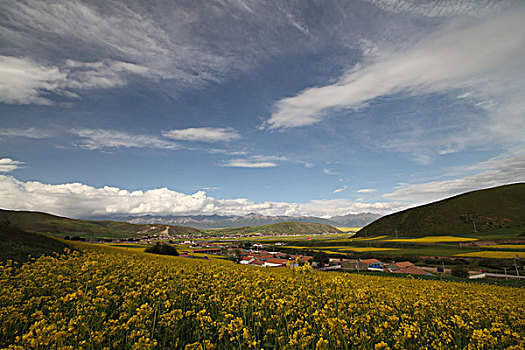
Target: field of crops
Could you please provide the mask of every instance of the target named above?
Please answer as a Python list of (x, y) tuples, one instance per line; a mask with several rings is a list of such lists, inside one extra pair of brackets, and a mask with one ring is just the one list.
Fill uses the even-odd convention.
[(475, 241), (478, 239), (465, 237), (449, 236), (428, 236), (426, 237), (417, 238), (403, 239), (389, 239), (384, 242), (394, 242), (415, 243), (433, 243), (456, 242), (460, 242)]
[(483, 251), (467, 253), (458, 254), (455, 256), (470, 257), (486, 258), (503, 259), (512, 259), (517, 257), (515, 256), (520, 256), (518, 257), (523, 258), (525, 257), (525, 252), (507, 251), (487, 250), (489, 251)]
[(268, 269), (236, 265), (226, 261), (209, 261), (148, 255), (131, 248), (80, 245), (81, 251), (62, 256), (43, 257), (22, 266), (0, 265), (0, 347), (12, 349), (336, 349), (437, 349), (445, 348), (492, 349), (525, 349), (525, 293), (523, 289), (474, 284), (334, 273), (315, 272), (308, 268), (294, 269)]

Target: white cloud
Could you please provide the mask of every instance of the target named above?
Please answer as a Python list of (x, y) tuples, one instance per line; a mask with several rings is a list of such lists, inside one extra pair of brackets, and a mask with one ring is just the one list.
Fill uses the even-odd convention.
[(37, 139), (48, 138), (53, 136), (53, 133), (49, 131), (36, 129), (36, 128), (31, 127), (26, 129), (8, 128), (0, 129), (0, 136), (15, 137), (21, 137)]
[(264, 161), (259, 161), (259, 162), (246, 159), (231, 159), (221, 164), (220, 165), (220, 166), (225, 167), (230, 167), (251, 168), (264, 168), (275, 167), (278, 165), (274, 162)]
[(42, 65), (28, 58), (20, 58), (8, 56), (0, 56), (0, 102), (11, 104), (39, 104), (48, 105), (53, 103), (48, 96), (52, 93), (72, 98), (80, 97), (75, 91), (101, 88), (105, 89), (124, 85), (126, 74), (144, 75), (148, 72), (146, 68), (130, 63), (108, 60), (98, 62), (82, 63), (69, 60), (64, 67)]
[(355, 192), (357, 193), (372, 193), (376, 191), (376, 189), (363, 188), (365, 189), (361, 189), (357, 191)]
[(12, 171), (17, 169), (21, 167), (19, 166), (24, 164), (25, 163), (18, 161), (13, 160), (10, 158), (1, 158), (0, 161), (0, 172), (4, 172), (3, 173)]
[(504, 2), (485, 0), (462, 0), (446, 1), (424, 0), (420, 1), (394, 0), (367, 0), (376, 6), (382, 9), (396, 13), (402, 13), (406, 12), (430, 17), (453, 16), (474, 16), (478, 17), (496, 12), (504, 7)]
[(471, 103), (481, 109), (480, 101), (493, 101), (483, 105), (489, 117), (480, 127), (487, 129), (470, 135), (453, 135), (460, 145), (472, 140), (479, 142), (487, 136), (492, 134), (491, 139), (499, 139), (503, 134), (511, 136), (514, 141), (521, 137), (515, 131), (524, 128), (525, 104), (520, 96), (524, 95), (525, 49), (525, 37), (522, 33), (522, 27), (525, 20), (525, 12), (521, 7), (510, 14), (500, 14), (491, 20), (480, 20), (463, 24), (455, 23), (429, 37), (410, 48), (397, 52), (383, 52), (370, 64), (358, 65), (343, 75), (335, 84), (309, 88), (292, 97), (282, 99), (275, 104), (275, 109), (265, 126), (270, 129), (282, 129), (310, 125), (321, 121), (335, 111), (362, 108), (375, 98), (404, 92), (413, 95), (420, 95), (438, 92), (445, 92), (457, 89), (471, 92), (473, 97)]
[(331, 175), (338, 175), (340, 174), (336, 172), (331, 169), (327, 168), (324, 168), (323, 171), (324, 174)]
[(427, 203), (433, 201), (438, 200), (469, 191), (512, 183), (525, 182), (525, 154), (504, 159), (494, 158), (488, 161), (482, 162), (469, 168), (472, 169), (483, 169), (484, 171), (471, 175), (460, 178), (442, 181), (436, 181), (418, 184), (409, 184), (403, 185), (390, 193), (383, 195), (385, 198), (408, 201), (419, 204)]
[(158, 137), (147, 135), (134, 134), (126, 132), (101, 129), (76, 129), (70, 131), (82, 139), (76, 144), (81, 148), (92, 150), (111, 148), (148, 148), (161, 149), (176, 150), (181, 148), (181, 146), (175, 142), (159, 139)]
[(367, 212), (385, 213), (404, 207), (398, 203), (365, 203), (351, 202), (342, 199), (330, 200), (316, 200), (306, 203), (298, 203), (276, 202), (267, 201), (258, 203), (244, 198), (230, 199), (218, 199), (207, 196), (204, 191), (199, 191), (193, 194), (185, 194), (165, 188), (154, 189), (146, 191), (139, 190), (131, 191), (109, 186), (98, 188), (79, 183), (71, 183), (55, 185), (50, 185), (35, 181), (22, 182), (11, 176), (0, 175), (0, 207), (8, 209), (41, 211), (71, 217), (77, 217), (129, 215), (191, 215), (202, 214), (243, 215), (251, 213), (259, 213), (265, 215), (303, 215), (327, 217), (352, 213)]
[(338, 188), (333, 191), (333, 193), (339, 193), (345, 191), (347, 188), (347, 186), (343, 186), (339, 188)]
[(202, 127), (198, 128), (175, 129), (167, 131), (163, 131), (162, 134), (165, 137), (176, 140), (192, 141), (211, 142), (226, 142), (234, 140), (241, 138), (240, 133), (236, 130), (232, 128), (219, 128)]
[(253, 155), (249, 157), (251, 158), (250, 159), (257, 161), (287, 161), (288, 159), (288, 158), (284, 156), (268, 155)]
[(59, 91), (61, 87), (66, 80), (67, 74), (61, 71), (56, 67), (47, 67), (36, 63), (31, 60), (5, 56), (0, 56), (0, 102), (12, 104), (26, 104), (30, 103), (41, 104), (51, 104), (50, 100), (42, 96), (44, 93), (51, 91)]

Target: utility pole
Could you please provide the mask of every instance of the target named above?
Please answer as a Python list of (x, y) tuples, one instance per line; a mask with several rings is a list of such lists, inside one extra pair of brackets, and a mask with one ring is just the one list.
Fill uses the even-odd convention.
[(515, 258), (515, 263), (514, 264), (516, 271), (517, 276), (519, 277), (520, 276), (518, 270), (517, 260)]
[(505, 278), (507, 281), (507, 268), (504, 268), (505, 274)]

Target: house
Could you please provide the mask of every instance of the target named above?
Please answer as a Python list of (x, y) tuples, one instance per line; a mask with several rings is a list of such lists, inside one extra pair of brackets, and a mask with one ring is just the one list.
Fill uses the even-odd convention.
[(264, 261), (263, 261), (256, 259), (252, 261), (251, 260), (250, 265), (261, 266), (261, 267), (264, 266)]
[(407, 268), (412, 266), (416, 266), (414, 264), (408, 261), (403, 261), (405, 262), (396, 262), (398, 263), (392, 262), (392, 263), (385, 266), (387, 270), (387, 271), (392, 272), (402, 269)]
[(414, 264), (408, 261), (403, 261), (405, 262), (400, 262), (394, 263), (394, 265), (402, 269), (405, 268), (412, 267), (410, 266), (415, 266)]
[(367, 259), (363, 260), (360, 260), (361, 263), (365, 265), (366, 265), (366, 269), (372, 271), (384, 271), (382, 262), (376, 259)]
[(360, 260), (360, 261), (368, 266), (368, 265), (375, 264), (382, 264), (380, 265), (384, 264), (380, 261), (376, 259), (372, 259), (374, 258), (370, 259)]
[(251, 257), (241, 257), (240, 261), (238, 262), (241, 264), (245, 265), (249, 264), (255, 260), (257, 260)]
[(274, 256), (270, 254), (252, 254), (249, 256), (251, 256), (257, 259), (262, 260), (264, 261), (269, 259), (274, 258)]
[(270, 258), (265, 261), (265, 266), (273, 267), (286, 266), (289, 260), (285, 259), (274, 258)]
[(423, 270), (418, 268), (415, 266), (411, 266), (409, 267), (404, 268), (397, 270), (391, 272), (396, 273), (398, 273), (416, 275), (433, 275)]

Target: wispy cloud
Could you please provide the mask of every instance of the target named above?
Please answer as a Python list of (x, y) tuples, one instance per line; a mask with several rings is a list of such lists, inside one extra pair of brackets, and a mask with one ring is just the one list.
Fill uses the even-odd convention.
[(147, 73), (147, 68), (130, 63), (108, 60), (96, 62), (82, 63), (69, 60), (64, 67), (42, 65), (28, 58), (20, 58), (8, 56), (0, 56), (0, 102), (11, 104), (36, 104), (49, 105), (54, 102), (47, 96), (51, 93), (72, 98), (79, 98), (77, 91), (81, 90), (103, 88), (110, 88), (124, 85), (127, 74), (143, 75)]
[(504, 2), (485, 0), (458, 0), (441, 2), (433, 0), (424, 0), (415, 2), (407, 0), (367, 0), (382, 9), (396, 13), (412, 13), (417, 15), (421, 15), (429, 17), (456, 16), (475, 16), (477, 17), (492, 14), (505, 8)]
[(4, 172), (3, 173), (12, 171), (17, 169), (21, 167), (20, 166), (24, 164), (23, 162), (12, 160), (14, 159), (8, 158), (1, 158), (0, 161), (0, 172)]
[[(516, 130), (525, 127), (525, 122), (522, 117), (525, 112), (525, 104), (517, 96), (525, 93), (523, 89), (525, 62), (522, 58), (525, 53), (525, 39), (521, 29), (525, 19), (525, 11), (522, 7), (511, 14), (505, 13), (498, 14), (495, 18), (463, 23), (455, 23), (426, 38), (410, 48), (377, 55), (374, 61), (357, 65), (342, 76), (336, 83), (324, 86), (309, 88), (292, 97), (282, 99), (275, 104), (275, 109), (265, 126), (270, 129), (284, 129), (315, 124), (330, 116), (335, 111), (366, 108), (367, 103), (379, 97), (403, 93), (414, 96), (440, 92), (450, 92), (456, 90), (469, 91), (472, 97), (468, 101), (477, 108), (481, 109), (480, 114), (486, 116), (483, 123), (478, 123), (477, 128), (450, 135), (446, 143), (462, 145), (474, 142), (478, 144), (490, 138), (491, 142), (521, 142)], [(490, 101), (490, 103), (479, 104), (483, 101)], [(422, 157), (429, 156), (421, 153)]]
[(242, 138), (241, 137), (240, 133), (236, 130), (232, 128), (221, 128), (201, 127), (197, 128), (175, 129), (167, 131), (163, 131), (162, 134), (165, 137), (176, 140), (192, 141), (211, 142), (226, 142), (238, 139)]
[(229, 167), (250, 168), (263, 168), (276, 167), (278, 163), (266, 161), (253, 161), (246, 159), (231, 159), (219, 165), (222, 167)]
[(174, 150), (181, 149), (181, 145), (172, 141), (163, 140), (155, 136), (148, 135), (134, 134), (122, 131), (118, 131), (101, 129), (75, 129), (70, 131), (82, 139), (77, 144), (78, 147), (90, 150), (95, 150), (117, 148), (148, 148)]
[(334, 171), (333, 170), (328, 168), (324, 168), (323, 171), (324, 174), (331, 175), (339, 175), (339, 173)]
[(376, 192), (376, 189), (363, 188), (365, 189), (361, 189), (357, 191), (355, 192), (357, 193), (371, 193)]
[(9, 209), (26, 210), (37, 210), (72, 217), (78, 217), (128, 215), (189, 215), (202, 214), (243, 215), (251, 213), (259, 213), (265, 215), (321, 216), (326, 217), (366, 211), (378, 213), (390, 212), (406, 205), (398, 203), (373, 203), (351, 202), (343, 199), (329, 200), (316, 200), (305, 203), (294, 203), (269, 201), (261, 202), (255, 202), (244, 198), (224, 199), (218, 199), (207, 196), (203, 190), (192, 194), (186, 194), (165, 188), (154, 189), (146, 191), (138, 190), (130, 191), (114, 187), (107, 186), (99, 188), (80, 183), (69, 183), (54, 185), (46, 184), (36, 181), (21, 181), (11, 176), (0, 175), (0, 207)]
[(462, 193), (482, 188), (486, 188), (511, 183), (525, 182), (525, 155), (521, 155), (508, 158), (483, 162), (472, 167), (472, 169), (484, 169), (476, 174), (454, 179), (442, 181), (435, 181), (426, 183), (402, 185), (393, 192), (383, 195), (383, 197), (391, 199), (408, 201), (420, 204), (445, 198)]
[(48, 138), (53, 136), (52, 132), (45, 130), (38, 129), (31, 127), (26, 129), (14, 128), (8, 128), (0, 129), (0, 136), (15, 137), (20, 137), (38, 139)]
[(347, 186), (344, 186), (340, 187), (334, 190), (333, 193), (339, 193), (345, 191), (347, 188)]

